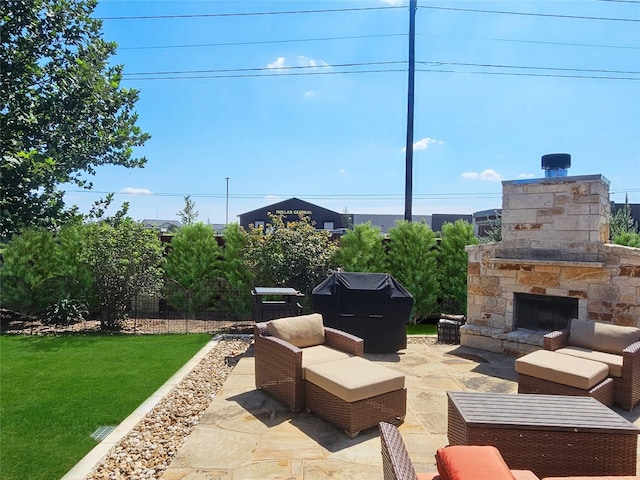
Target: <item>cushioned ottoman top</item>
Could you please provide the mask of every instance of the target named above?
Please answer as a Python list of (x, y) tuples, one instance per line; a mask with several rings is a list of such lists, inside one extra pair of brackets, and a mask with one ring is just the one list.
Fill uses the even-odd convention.
[(539, 350), (515, 359), (515, 369), (519, 373), (585, 390), (588, 390), (608, 377), (609, 367), (603, 363), (545, 350)]
[(394, 391), (404, 388), (405, 377), (396, 371), (369, 361), (361, 357), (356, 356), (345, 359), (314, 365), (307, 367), (305, 376), (306, 380), (328, 392), (348, 402), (352, 402)]

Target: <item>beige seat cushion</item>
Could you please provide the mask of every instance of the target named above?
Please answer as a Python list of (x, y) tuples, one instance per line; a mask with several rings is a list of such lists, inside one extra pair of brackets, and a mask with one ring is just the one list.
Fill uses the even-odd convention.
[(404, 388), (405, 376), (388, 368), (369, 361), (359, 356), (355, 356), (346, 359), (309, 366), (306, 370), (306, 380), (328, 392), (348, 402), (352, 402), (394, 391)]
[(623, 350), (631, 344), (640, 340), (640, 329), (633, 327), (620, 326), (585, 320), (571, 318), (569, 328), (568, 344), (574, 346), (621, 355)]
[(607, 364), (609, 368), (609, 376), (620, 377), (622, 376), (623, 357), (615, 354), (591, 350), (578, 347), (569, 346), (569, 347), (562, 348), (555, 351), (557, 353), (574, 356)]
[(267, 323), (267, 331), (269, 335), (279, 338), (300, 348), (323, 344), (325, 340), (322, 315), (318, 313), (314, 314), (288, 317), (272, 320)]
[(348, 353), (323, 345), (317, 345), (302, 349), (302, 375), (303, 379), (306, 378), (306, 368), (310, 366), (348, 358), (352, 356)]
[(545, 350), (539, 350), (518, 358), (515, 363), (515, 369), (519, 373), (581, 389), (588, 390), (608, 377), (609, 368), (606, 364), (573, 356), (561, 354)]

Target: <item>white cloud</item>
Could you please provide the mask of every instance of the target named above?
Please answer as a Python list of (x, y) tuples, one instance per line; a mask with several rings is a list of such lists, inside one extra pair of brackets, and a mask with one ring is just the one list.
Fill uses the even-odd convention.
[(502, 175), (498, 173), (492, 169), (487, 169), (480, 173), (476, 172), (464, 172), (460, 175), (464, 178), (469, 179), (479, 179), (485, 181), (499, 182), (503, 179)]
[(402, 4), (404, 0), (381, 0), (383, 4), (384, 3), (393, 6), (397, 6)]
[(267, 200), (280, 200), (281, 198), (280, 196), (276, 195), (266, 195), (264, 198)]
[(346, 170), (344, 169), (340, 169), (337, 171), (341, 174), (347, 173), (346, 172)]
[(285, 57), (276, 57), (278, 58), (274, 61), (266, 65), (266, 68), (271, 69), (281, 69), (286, 68), (285, 61)]
[(324, 61), (320, 59), (314, 59), (308, 58), (300, 54), (297, 58), (298, 66), (305, 67), (328, 67), (329, 65)]
[(152, 191), (144, 188), (126, 187), (122, 189), (117, 193), (123, 194), (134, 195), (152, 195), (153, 193)]
[[(444, 143), (444, 142), (428, 137), (426, 137), (422, 139), (415, 142), (414, 141), (413, 148), (414, 153), (416, 151), (425, 150), (431, 145), (436, 144), (440, 144)], [(406, 147), (403, 147), (402, 151), (406, 151)]]
[[(324, 68), (330, 68), (329, 64), (323, 60), (319, 59), (313, 59), (299, 54), (296, 58), (296, 62), (298, 67)], [(268, 63), (265, 68), (270, 69), (278, 70), (282, 73), (286, 73), (286, 70), (291, 68), (291, 65), (287, 63), (287, 57), (281, 56), (276, 58), (273, 62)]]
[(308, 91), (304, 93), (305, 97), (310, 97), (315, 96), (315, 92), (313, 91)]
[(503, 176), (499, 174), (492, 169), (486, 169), (480, 174), (480, 178), (483, 180), (488, 181), (496, 181), (494, 182), (502, 181)]
[(534, 178), (535, 176), (534, 174), (528, 173), (522, 173), (518, 175), (518, 178), (523, 179)]

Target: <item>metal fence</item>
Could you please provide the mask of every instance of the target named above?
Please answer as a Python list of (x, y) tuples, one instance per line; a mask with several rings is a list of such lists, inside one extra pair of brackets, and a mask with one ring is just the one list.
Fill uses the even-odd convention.
[[(122, 323), (121, 332), (138, 334), (195, 333), (252, 333), (253, 323), (251, 308), (251, 293), (232, 289), (220, 283), (214, 283), (200, 290), (197, 302), (189, 296), (192, 292), (181, 291), (179, 286), (169, 284), (162, 293), (150, 296), (146, 295), (135, 298), (131, 303), (127, 317)], [(8, 334), (50, 334), (71, 332), (80, 333), (98, 332), (101, 328), (98, 313), (77, 323), (65, 326), (45, 325), (38, 318), (21, 316), (19, 313), (2, 310), (2, 332)], [(176, 294), (183, 300), (176, 302)]]

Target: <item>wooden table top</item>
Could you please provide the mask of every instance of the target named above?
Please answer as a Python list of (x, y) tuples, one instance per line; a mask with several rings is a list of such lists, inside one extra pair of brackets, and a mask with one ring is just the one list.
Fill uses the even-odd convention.
[(467, 425), (475, 427), (510, 428), (517, 426), (521, 429), (560, 431), (588, 431), (601, 433), (636, 434), (640, 433), (640, 428), (591, 397), (550, 395), (486, 393), (470, 392), (447, 392), (450, 401)]

